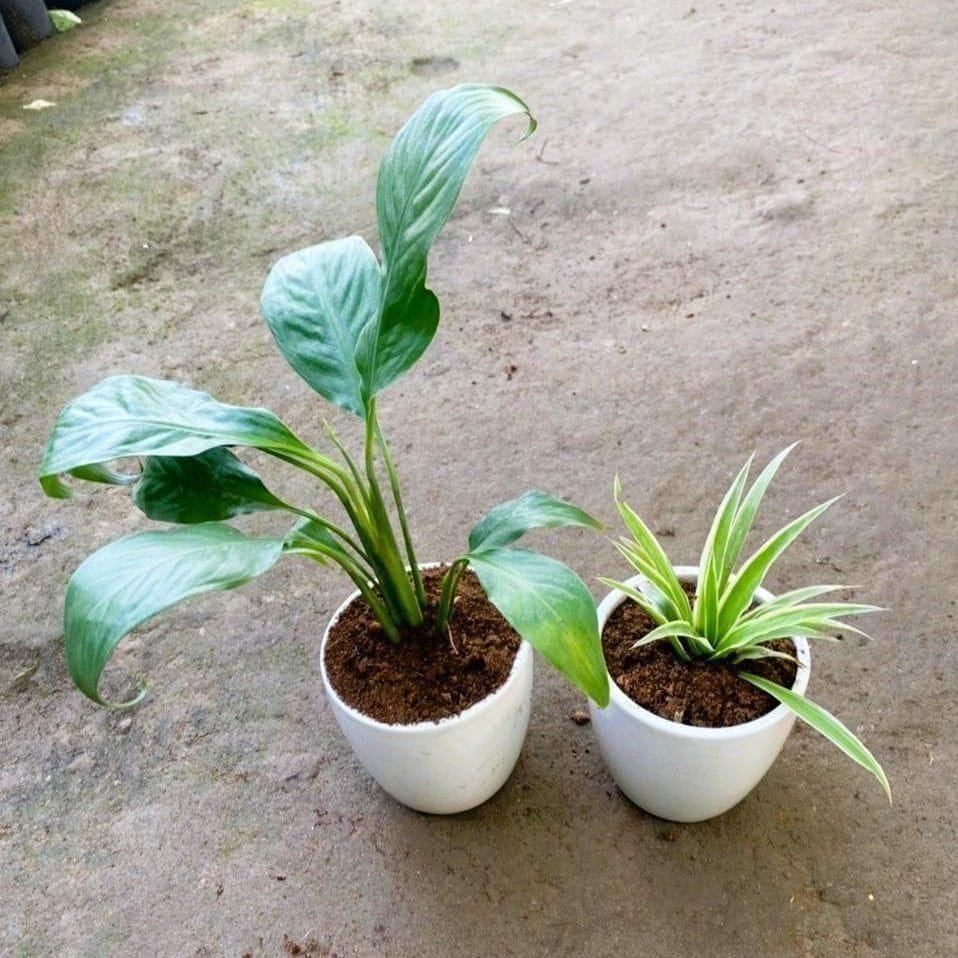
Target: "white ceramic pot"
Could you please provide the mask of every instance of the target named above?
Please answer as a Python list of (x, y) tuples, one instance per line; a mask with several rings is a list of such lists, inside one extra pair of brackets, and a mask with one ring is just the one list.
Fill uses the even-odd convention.
[[(603, 710), (590, 703), (592, 725), (605, 759), (620, 789), (637, 805), (658, 817), (679, 822), (697, 822), (720, 815), (738, 803), (757, 785), (777, 757), (795, 721), (795, 714), (781, 705), (756, 720), (725, 728), (704, 728), (688, 726), (661, 718), (633, 702), (610, 678), (611, 703)], [(792, 691), (804, 694), (810, 675), (810, 653), (806, 639), (793, 638), (800, 665)], [(615, 608), (627, 597), (612, 591), (600, 604), (598, 612), (600, 631)], [(674, 568), (681, 581), (696, 583), (698, 570), (695, 566), (678, 566)], [(755, 593), (756, 602), (768, 602), (773, 596), (762, 588)], [(643, 577), (635, 575), (627, 583), (639, 588)]]
[(361, 594), (356, 590), (334, 613), (322, 638), (321, 671), (324, 688), (339, 727), (362, 764), (382, 788), (400, 803), (419, 811), (437, 814), (451, 814), (471, 809), (493, 796), (507, 780), (519, 757), (529, 723), (534, 656), (531, 647), (522, 641), (507, 681), (492, 694), (457, 715), (440, 720), (404, 725), (387, 724), (371, 718), (346, 704), (331, 685), (326, 669), (325, 653), (330, 631), (344, 610)]

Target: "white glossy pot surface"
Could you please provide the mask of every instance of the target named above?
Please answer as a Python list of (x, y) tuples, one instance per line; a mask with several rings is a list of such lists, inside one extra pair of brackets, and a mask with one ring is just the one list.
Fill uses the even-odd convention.
[[(780, 705), (759, 719), (726, 728), (704, 728), (688, 726), (659, 717), (633, 702), (610, 678), (611, 703), (603, 710), (590, 703), (592, 725), (605, 759), (621, 791), (637, 805), (656, 816), (679, 822), (697, 822), (720, 815), (738, 803), (757, 785), (776, 759), (795, 721), (794, 713)], [(792, 690), (803, 695), (810, 679), (810, 655), (806, 639), (794, 638), (800, 667)], [(600, 631), (604, 627), (612, 611), (627, 598), (615, 590), (607, 595), (598, 608)], [(697, 566), (674, 567), (682, 582), (697, 582)], [(766, 602), (774, 597), (762, 588), (755, 593), (755, 601)], [(643, 577), (636, 576), (626, 581), (637, 588)]]
[(410, 725), (392, 725), (374, 720), (345, 703), (331, 685), (325, 666), (325, 653), (330, 631), (344, 610), (361, 594), (357, 590), (335, 611), (324, 633), (321, 654), (321, 671), (325, 692), (339, 726), (361, 763), (384, 790), (401, 803), (419, 811), (438, 814), (456, 813), (475, 807), (493, 796), (507, 780), (519, 757), (529, 722), (534, 657), (531, 647), (523, 641), (508, 679), (498, 690), (458, 715), (435, 722), (423, 722)]

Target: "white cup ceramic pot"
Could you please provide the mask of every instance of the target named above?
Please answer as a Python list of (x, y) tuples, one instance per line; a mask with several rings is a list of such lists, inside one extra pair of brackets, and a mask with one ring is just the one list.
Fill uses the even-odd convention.
[[(659, 817), (678, 822), (698, 822), (720, 815), (736, 805), (757, 785), (776, 759), (795, 721), (795, 715), (781, 704), (759, 719), (722, 729), (694, 727), (663, 719), (633, 702), (610, 677), (610, 703), (604, 710), (590, 703), (592, 725), (603, 755), (620, 789), (634, 804)], [(810, 653), (806, 639), (793, 638), (800, 665), (792, 691), (804, 694), (810, 676)], [(606, 596), (598, 608), (599, 625), (602, 630), (614, 609), (627, 598), (615, 590)], [(681, 582), (697, 582), (697, 566), (676, 566), (675, 570)], [(768, 602), (773, 596), (762, 588), (755, 593), (756, 602)], [(627, 580), (628, 585), (641, 586), (641, 575)]]
[(466, 811), (488, 800), (505, 784), (519, 757), (529, 723), (534, 656), (529, 644), (522, 642), (507, 681), (493, 693), (457, 715), (440, 720), (403, 725), (386, 724), (371, 718), (348, 705), (332, 687), (326, 670), (325, 653), (330, 631), (344, 610), (361, 594), (356, 590), (334, 613), (324, 633), (321, 652), (321, 670), (323, 685), (337, 723), (361, 763), (383, 789), (402, 804), (419, 811), (436, 814), (449, 814)]

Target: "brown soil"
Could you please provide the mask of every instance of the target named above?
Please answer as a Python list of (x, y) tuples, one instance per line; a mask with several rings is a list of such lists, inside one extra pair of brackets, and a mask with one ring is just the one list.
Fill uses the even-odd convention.
[(474, 574), (467, 571), (461, 580), (451, 623), (451, 635), (438, 633), (434, 626), (435, 607), (444, 568), (425, 571), (424, 584), (432, 604), (422, 627), (405, 631), (399, 644), (388, 641), (364, 600), (356, 600), (346, 609), (331, 632), (325, 655), (326, 670), (334, 689), (350, 706), (379, 721), (391, 724), (406, 724), (443, 719), (457, 714), (495, 692), (508, 679), (521, 639), (487, 598)]
[[(779, 703), (738, 676), (739, 667), (723, 663), (683, 662), (674, 655), (668, 642), (662, 641), (637, 649), (631, 646), (655, 627), (655, 622), (634, 602), (627, 600), (616, 608), (603, 629), (603, 649), (610, 674), (621, 690), (640, 706), (663, 718), (691, 726), (708, 727), (729, 727), (756, 719), (772, 710)], [(775, 658), (746, 662), (748, 671), (790, 688), (795, 680), (797, 668), (792, 662)], [(770, 647), (794, 655), (795, 647), (788, 639), (770, 643)]]

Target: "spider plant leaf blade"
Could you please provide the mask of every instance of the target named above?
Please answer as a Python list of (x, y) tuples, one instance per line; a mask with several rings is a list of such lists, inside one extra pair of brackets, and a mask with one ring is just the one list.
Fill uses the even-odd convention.
[(715, 613), (718, 598), (726, 583), (728, 572), (725, 560), (729, 535), (753, 459), (751, 455), (733, 481), (722, 500), (713, 520), (700, 557), (699, 566), (700, 574), (696, 599), (693, 609), (693, 622), (700, 633), (713, 638), (716, 621)]
[(768, 610), (788, 606), (794, 606), (834, 591), (838, 591), (849, 588), (848, 586), (832, 585), (823, 585), (800, 588), (782, 593), (746, 612), (740, 617), (740, 621), (766, 614)]
[(761, 547), (745, 564), (739, 572), (730, 582), (720, 602), (718, 630), (720, 634), (726, 633), (751, 603), (756, 590), (761, 584), (771, 566), (788, 547), (812, 522), (841, 497), (839, 496), (817, 506), (791, 522), (766, 541)]
[(738, 509), (728, 539), (724, 561), (727, 569), (731, 571), (737, 563), (761, 502), (772, 480), (784, 460), (798, 443), (796, 442), (780, 452), (770, 461), (755, 480)]
[(617, 498), (616, 503), (621, 516), (626, 526), (657, 575), (656, 584), (681, 614), (677, 617), (691, 621), (692, 611), (688, 598), (665, 552), (654, 535), (639, 516), (621, 498)]
[(794, 656), (779, 650), (768, 648), (764, 646), (753, 646), (747, 648), (736, 654), (733, 660), (736, 663), (748, 660), (759, 660), (767, 658), (774, 658), (789, 661), (798, 665), (798, 661)]
[(610, 578), (599, 577), (599, 581), (612, 589), (620, 592), (635, 602), (652, 618), (659, 624), (663, 624), (668, 620), (661, 609), (652, 602), (649, 597), (639, 590), (629, 585)]
[(881, 766), (864, 744), (839, 720), (817, 704), (794, 692), (768, 680), (747, 672), (739, 672), (740, 677), (762, 690), (783, 704), (853, 760), (867, 770), (876, 778), (891, 803), (891, 791), (887, 777)]

